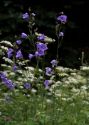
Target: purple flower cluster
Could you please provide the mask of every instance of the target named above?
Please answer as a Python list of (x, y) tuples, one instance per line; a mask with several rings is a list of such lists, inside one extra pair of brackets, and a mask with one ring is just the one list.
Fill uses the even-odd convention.
[(15, 87), (14, 83), (6, 77), (5, 73), (0, 73), (0, 78), (1, 76), (2, 81), (4, 84), (5, 85), (11, 90), (13, 90)]
[[(47, 49), (48, 49), (47, 44), (43, 43), (41, 43), (45, 41), (45, 37), (47, 37), (43, 34), (41, 34), (37, 37), (36, 50), (34, 54), (34, 55), (30, 53), (29, 52), (28, 57), (30, 60), (34, 57), (39, 57), (44, 56)], [(7, 77), (5, 73), (3, 71), (1, 74), (0, 72), (0, 77), (2, 81), (2, 83), (4, 83), (8, 88), (12, 90), (13, 89), (15, 88), (15, 84), (9, 79)], [(51, 69), (50, 67), (46, 67), (45, 70), (45, 76), (48, 77), (52, 76), (53, 75), (55, 70), (54, 71), (54, 66), (55, 68), (58, 64), (58, 61), (54, 59), (50, 62), (51, 64)], [(65, 13), (61, 12), (57, 18), (57, 21), (61, 24), (65, 24), (67, 21), (67, 16), (63, 14)], [(21, 41), (20, 39), (16, 40), (16, 44), (19, 45), (24, 41), (22, 40), (29, 39), (29, 35), (25, 34), (27, 33), (22, 32), (20, 38), (21, 36)], [(24, 13), (22, 16), (22, 17), (25, 21), (29, 21), (29, 20), (31, 16), (35, 16), (35, 15), (33, 12), (32, 15), (28, 16), (30, 15), (28, 13)], [(15, 54), (16, 58), (17, 59), (22, 59), (23, 57), (21, 50), (20, 48), (18, 51), (17, 49)], [(13, 55), (14, 50), (11, 48), (9, 48), (7, 52), (8, 58), (11, 58)], [(28, 90), (30, 90), (32, 86), (31, 85), (29, 82), (27, 82), (23, 84), (23, 87)], [(44, 83), (45, 88), (47, 88), (48, 89), (50, 84), (50, 80), (45, 80)], [(14, 72), (18, 69), (17, 65), (15, 63), (12, 68)], [(62, 32), (58, 32), (59, 37), (63, 37), (64, 35), (64, 33)], [(62, 29), (61, 31), (63, 31)]]
[[(13, 55), (14, 50), (11, 48), (9, 48), (7, 52), (8, 58), (11, 58)], [(16, 58), (20, 59), (24, 57), (23, 56), (21, 50), (18, 50), (16, 54)]]

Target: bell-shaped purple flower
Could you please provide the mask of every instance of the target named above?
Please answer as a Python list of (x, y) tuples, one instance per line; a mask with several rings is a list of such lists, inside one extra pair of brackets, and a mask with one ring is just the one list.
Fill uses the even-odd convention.
[(6, 78), (6, 74), (8, 73), (4, 72), (1, 72), (0, 75), (1, 79), (4, 78)]
[(24, 57), (23, 56), (21, 50), (18, 50), (16, 54), (16, 58), (20, 59)]
[(45, 52), (41, 50), (37, 51), (36, 50), (35, 55), (36, 57), (40, 57), (45, 55)]
[(57, 21), (59, 21), (64, 24), (67, 22), (67, 16), (63, 14), (64, 15), (61, 15), (57, 17)]
[(22, 42), (21, 40), (16, 40), (16, 42), (19, 46)]
[(7, 52), (8, 58), (11, 58), (13, 54), (13, 49), (11, 48), (9, 48)]
[(49, 87), (49, 80), (45, 80), (44, 83), (46, 89), (50, 88)]
[(43, 43), (40, 42), (36, 44), (37, 48), (37, 50), (43, 50), (44, 51), (48, 49), (47, 45)]
[(36, 58), (38, 56), (44, 56), (45, 54), (45, 52), (48, 48), (46, 44), (40, 42), (36, 44), (37, 50), (35, 53)]
[(51, 76), (53, 73), (52, 69), (49, 67), (44, 68), (46, 69), (46, 74), (47, 76)]
[(64, 35), (64, 33), (63, 32), (59, 32), (59, 37), (63, 37)]
[(23, 14), (22, 17), (25, 21), (29, 21), (30, 16), (29, 15), (27, 12)]
[(24, 83), (24, 88), (26, 89), (30, 89), (31, 88), (31, 84), (29, 83)]
[(40, 56), (39, 55), (38, 51), (36, 51), (35, 54), (36, 57)]
[(28, 37), (26, 33), (21, 33), (21, 38), (27, 39), (26, 38)]
[(28, 58), (29, 56), (29, 59), (31, 59), (35, 56), (33, 54), (29, 54)]
[(54, 61), (53, 59), (50, 63), (52, 64), (52, 67), (56, 67), (58, 63), (58, 61), (54, 59)]
[(17, 64), (14, 64), (13, 69), (14, 72), (19, 68), (15, 65)]
[(6, 76), (2, 75), (1, 78), (4, 85), (8, 87), (8, 88), (12, 90), (12, 88), (13, 90), (15, 86), (12, 81), (7, 78)]
[(7, 79), (7, 82), (6, 80), (5, 84), (8, 88), (12, 90), (13, 88), (14, 90), (15, 86), (12, 81)]
[(43, 34), (40, 35), (36, 38), (40, 41), (44, 41), (45, 37), (45, 35)]

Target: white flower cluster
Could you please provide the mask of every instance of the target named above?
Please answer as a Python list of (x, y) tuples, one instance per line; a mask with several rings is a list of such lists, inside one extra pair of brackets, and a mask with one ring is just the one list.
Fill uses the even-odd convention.
[(6, 46), (13, 47), (13, 46), (10, 41), (2, 40), (0, 43), (1, 44), (5, 44)]

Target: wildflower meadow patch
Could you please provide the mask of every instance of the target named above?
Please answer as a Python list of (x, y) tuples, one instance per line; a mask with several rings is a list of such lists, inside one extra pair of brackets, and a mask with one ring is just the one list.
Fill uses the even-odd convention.
[[(89, 77), (88, 79), (89, 73), (89, 66), (81, 66), (79, 70), (60, 66), (59, 63), (60, 60), (59, 53), (60, 46), (62, 45), (63, 38), (65, 34), (63, 29), (68, 20), (67, 19), (68, 17), (62, 11), (56, 19), (56, 29), (55, 33), (57, 38), (57, 41), (54, 39), (47, 36), (43, 33), (39, 33), (36, 29), (32, 30), (35, 24), (36, 14), (30, 11), (31, 12), (22, 14), (22, 21), (28, 23), (29, 34), (23, 31), (18, 36), (17, 40), (14, 42), (3, 40), (0, 43), (0, 55), (2, 58), (3, 63), (1, 63), (0, 78), (0, 125), (89, 125)], [(48, 45), (55, 42), (59, 43), (58, 44), (56, 49), (56, 53), (55, 58), (49, 61), (47, 66), (45, 59), (49, 48)], [(27, 43), (28, 49), (25, 48)], [(26, 57), (25, 55), (26, 52)]]

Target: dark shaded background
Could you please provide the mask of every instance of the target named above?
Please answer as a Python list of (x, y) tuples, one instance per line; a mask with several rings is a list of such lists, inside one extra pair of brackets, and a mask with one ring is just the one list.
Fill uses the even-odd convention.
[[(89, 48), (89, 44), (88, 35), (89, 37), (88, 28), (88, 21), (89, 23), (88, 16), (88, 0), (56, 0), (51, 1), (33, 0), (0, 0), (0, 40), (10, 40), (14, 41), (15, 36), (19, 34), (23, 31), (29, 32), (27, 30), (26, 24), (24, 23), (23, 25), (23, 22), (21, 18), (21, 14), (27, 12), (29, 7), (31, 7), (34, 12), (35, 12), (37, 16), (36, 17), (36, 23), (39, 28), (39, 32), (43, 32), (47, 35), (53, 38), (55, 38), (55, 20), (56, 16), (60, 11), (64, 11), (64, 12), (68, 17), (68, 22), (66, 26), (64, 41), (62, 46), (59, 52), (60, 53), (61, 63), (62, 64), (65, 66), (77, 66), (81, 65), (81, 61), (78, 59), (81, 58), (81, 52), (84, 51), (85, 53), (85, 57), (88, 63), (88, 57), (89, 51), (88, 46)], [(53, 52), (53, 48), (55, 51), (56, 47), (53, 46), (57, 44), (52, 44), (54, 45), (50, 45), (50, 59), (51, 57), (51, 56), (55, 57), (55, 52)]]

